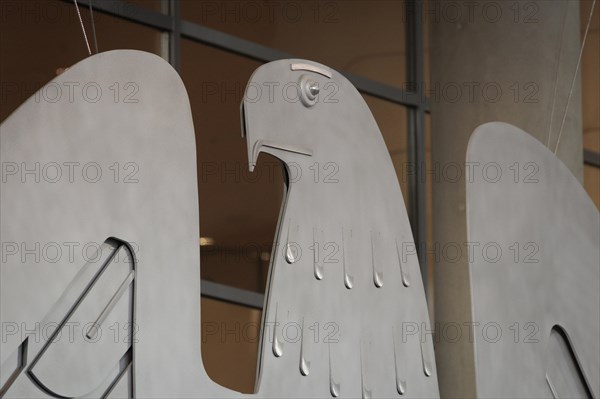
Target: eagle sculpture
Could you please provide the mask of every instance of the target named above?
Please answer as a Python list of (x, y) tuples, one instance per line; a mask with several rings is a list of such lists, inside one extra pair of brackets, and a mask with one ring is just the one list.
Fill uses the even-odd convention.
[(600, 393), (600, 317), (598, 309), (600, 301), (600, 220), (598, 210), (578, 180), (558, 158), (533, 136), (514, 126), (494, 121), (478, 127), (471, 137), (467, 152), (467, 161), (471, 166), (467, 178), (467, 235), (475, 250), (469, 264), (473, 322), (478, 325), (474, 340), (477, 396), (484, 398), (569, 398), (598, 397)]
[[(120, 50), (97, 54), (76, 64), (42, 88), (1, 125), (2, 184), (0, 194), (2, 252), (1, 281), (3, 335), (0, 358), (0, 392), (2, 397), (138, 397), (142, 398), (255, 397), (438, 397), (438, 390), (432, 336), (417, 256), (399, 184), (378, 126), (359, 92), (341, 74), (325, 66), (304, 60), (281, 60), (260, 66), (249, 81), (240, 111), (251, 169), (261, 151), (279, 157), (286, 171), (286, 192), (276, 234), (263, 313), (256, 395), (244, 395), (213, 383), (203, 368), (200, 349), (200, 269), (196, 159), (193, 124), (186, 91), (177, 73), (162, 58), (140, 51)], [(69, 96), (71, 88), (82, 89), (83, 98)]]

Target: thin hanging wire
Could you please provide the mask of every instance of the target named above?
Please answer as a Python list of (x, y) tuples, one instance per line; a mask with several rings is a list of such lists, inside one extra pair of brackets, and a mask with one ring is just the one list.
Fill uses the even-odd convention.
[(554, 154), (556, 154), (559, 147), (561, 137), (564, 126), (566, 119), (568, 108), (572, 95), (575, 83), (578, 73), (588, 33), (592, 18), (596, 0), (593, 1), (588, 18), (586, 28), (582, 42), (576, 67), (571, 84), (569, 93), (567, 101), (565, 107), (561, 124), (556, 145), (554, 150)]
[(77, 0), (74, 0), (74, 3), (78, 16), (82, 30), (85, 41), (89, 55), (91, 55), (91, 50), (87, 36), (85, 29), (80, 11), (78, 5)]
[(555, 66), (554, 86), (553, 91), (553, 98), (549, 123), (547, 135), (546, 146), (550, 149), (550, 144), (552, 133), (553, 120), (555, 111), (556, 99), (558, 84), (558, 78), (559, 74), (562, 50), (564, 39), (566, 22), (568, 11), (569, 6), (569, 2), (565, 0), (565, 4), (564, 11), (562, 17), (562, 27), (560, 39), (559, 49), (557, 62)]
[(96, 33), (94, 17), (93, 8), (93, 1), (89, 0), (89, 8), (93, 37), (95, 50), (96, 55), (98, 52), (98, 48), (97, 37)]

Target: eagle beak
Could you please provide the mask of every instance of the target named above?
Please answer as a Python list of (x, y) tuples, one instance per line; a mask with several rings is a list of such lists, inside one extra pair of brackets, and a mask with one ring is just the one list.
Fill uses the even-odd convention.
[(260, 152), (264, 151), (284, 161), (286, 153), (293, 153), (311, 156), (313, 153), (311, 149), (298, 147), (294, 145), (284, 144), (274, 140), (256, 139), (256, 132), (253, 131), (252, 128), (248, 129), (249, 124), (245, 106), (243, 100), (240, 108), (242, 137), (246, 138), (247, 144), (249, 168), (251, 173), (254, 169)]
[(254, 153), (255, 143), (252, 143), (248, 135), (247, 128), (248, 121), (247, 120), (246, 111), (243, 99), (240, 106), (241, 131), (242, 138), (246, 138), (247, 142), (249, 171), (253, 172), (256, 162), (259, 153)]

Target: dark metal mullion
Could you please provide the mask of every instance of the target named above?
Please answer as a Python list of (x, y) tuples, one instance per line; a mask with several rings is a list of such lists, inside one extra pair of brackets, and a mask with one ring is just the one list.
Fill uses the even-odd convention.
[(591, 166), (600, 167), (600, 153), (593, 151), (585, 149), (583, 151), (584, 164), (587, 164)]
[(426, 203), (426, 181), (425, 118), (427, 108), (423, 93), (424, 75), (424, 60), (422, 8), (422, 2), (418, 0), (411, 0), (406, 3), (407, 27), (407, 55), (409, 87), (417, 96), (420, 100), (415, 108), (410, 110), (409, 125), (409, 132), (412, 136), (414, 168), (414, 177), (412, 182), (411, 203), (411, 210), (414, 235), (418, 253), (425, 290), (427, 291), (428, 281), (428, 269), (426, 252), (427, 236)]
[[(427, 234), (426, 205), (426, 154), (425, 141), (426, 137), (425, 126), (425, 112), (423, 100), (421, 101), (417, 109), (416, 122), (416, 142), (417, 174), (418, 178), (417, 183), (417, 217), (421, 267), (424, 285), (427, 287), (428, 279), (427, 258), (426, 254)], [(414, 45), (416, 50), (415, 53), (416, 57), (414, 61), (416, 72), (416, 91), (420, 99), (424, 99), (423, 91), (424, 89), (424, 51), (423, 12), (421, 0), (416, 0), (414, 14)]]
[[(406, 29), (405, 33), (406, 37), (406, 74), (407, 86), (411, 87), (414, 83), (416, 79), (416, 73), (415, 64), (416, 56), (414, 53), (416, 49), (413, 44), (414, 40), (414, 22), (412, 13), (414, 10), (414, 4), (406, 1), (405, 5), (406, 25)], [(410, 187), (408, 204), (407, 205), (413, 236), (416, 244), (418, 237), (417, 219), (416, 208), (416, 199), (418, 175), (414, 170), (409, 176)], [(408, 113), (407, 126), (408, 136), (409, 162), (416, 170), (417, 161), (415, 147), (416, 149), (416, 108), (409, 108)]]
[(425, 113), (422, 107), (416, 108), (415, 123), (415, 132), (416, 136), (415, 143), (416, 161), (416, 166), (415, 170), (417, 178), (416, 189), (416, 208), (417, 230), (417, 246), (423, 281), (426, 293), (429, 279), (428, 270), (427, 247), (427, 228), (426, 205), (426, 161), (425, 138)]
[[(409, 188), (409, 197), (405, 200), (410, 223), (413, 236), (416, 244), (417, 242), (417, 217), (415, 209), (416, 209), (417, 175), (414, 170), (409, 170), (407, 177)], [(417, 164), (416, 155), (416, 134), (414, 133), (416, 130), (416, 108), (409, 108), (407, 114), (407, 132), (408, 164), (413, 166)]]
[(411, 107), (415, 107), (422, 105), (429, 111), (429, 104), (427, 99), (424, 104), (421, 104), (422, 97), (420, 98), (419, 94), (401, 89), (363, 77), (354, 75), (340, 71), (344, 76), (360, 91), (373, 96), (405, 106)]
[[(131, 3), (126, 2), (122, 0), (97, 0), (92, 2), (93, 9), (107, 14), (145, 25), (149, 27), (156, 28), (165, 31), (171, 31), (172, 24), (170, 16), (141, 7)], [(89, 7), (90, 0), (77, 0), (81, 6)], [(62, 0), (65, 2), (73, 4), (71, 0)]]
[(264, 295), (260, 293), (242, 289), (202, 279), (201, 282), (201, 295), (205, 297), (211, 298), (249, 307), (259, 309), (263, 309), (264, 299)]
[(180, 72), (180, 66), (181, 54), (180, 50), (181, 38), (180, 32), (181, 22), (179, 1), (175, 0), (169, 0), (169, 15), (171, 19), (171, 29), (169, 33), (169, 62), (177, 72)]
[(184, 20), (181, 20), (181, 33), (182, 37), (215, 47), (262, 62), (268, 62), (279, 59), (294, 58), (291, 54), (281, 51), (247, 40), (213, 29)]

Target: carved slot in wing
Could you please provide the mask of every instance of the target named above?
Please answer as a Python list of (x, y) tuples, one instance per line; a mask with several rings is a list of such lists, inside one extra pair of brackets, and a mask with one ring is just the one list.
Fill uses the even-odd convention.
[(132, 344), (135, 327), (133, 316), (135, 266), (133, 252), (124, 242), (111, 238), (106, 241), (99, 251), (111, 251), (108, 256), (99, 255), (102, 264), (87, 263), (75, 278), (68, 290), (78, 290), (73, 293), (64, 292), (62, 300), (76, 298), (68, 303), (59, 303), (62, 313), (57, 312), (45, 322), (55, 324), (56, 328), (35, 358), (27, 371), (29, 378), (43, 391), (50, 395), (60, 397), (82, 397), (98, 391), (103, 392), (120, 380), (128, 365), (123, 365), (123, 359), (131, 359)]
[(559, 398), (575, 397), (582, 398), (593, 398), (591, 391), (585, 379), (584, 374), (577, 359), (575, 352), (565, 331), (562, 327), (555, 325), (551, 331), (547, 351), (547, 364), (546, 379), (549, 387), (554, 397)]

